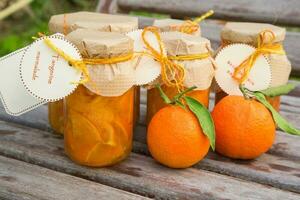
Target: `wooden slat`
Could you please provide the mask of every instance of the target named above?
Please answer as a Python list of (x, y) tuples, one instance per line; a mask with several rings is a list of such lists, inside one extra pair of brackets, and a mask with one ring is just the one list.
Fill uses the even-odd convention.
[[(284, 42), (284, 47), (286, 51), (288, 57), (292, 64), (292, 74), (295, 76), (300, 76), (300, 53), (299, 55), (300, 43), (300, 33), (288, 32), (287, 32), (285, 41)], [(216, 50), (220, 45), (220, 32), (222, 28), (222, 24), (213, 23), (209, 20), (207, 20), (201, 24), (202, 35), (210, 40), (213, 48)], [(154, 19), (152, 18), (143, 17), (139, 17), (139, 27), (142, 28), (146, 26), (152, 25)], [(298, 96), (300, 96), (300, 92), (298, 92)]]
[(48, 107), (46, 106), (41, 106), (36, 109), (35, 109), (20, 116), (14, 116), (8, 115), (5, 111), (3, 106), (0, 101), (0, 119), (6, 121), (8, 121), (20, 124), (27, 126), (36, 128), (44, 130), (51, 131), (51, 128), (49, 124), (48, 117)]
[(16, 160), (0, 156), (0, 199), (19, 200), (23, 199), (40, 200), (40, 199), (47, 200), (53, 199), (58, 200), (65, 200), (86, 199), (90, 200), (109, 199), (149, 199), (143, 197), (110, 187), (97, 183), (51, 170)]
[[(39, 129), (48, 131), (51, 129), (48, 123), (47, 114), (47, 107), (40, 107), (26, 114), (16, 117), (9, 116), (5, 111), (0, 109), (0, 120), (8, 121), (27, 126)], [(277, 137), (275, 143), (270, 152), (274, 154), (278, 153), (282, 156), (286, 156), (291, 157), (300, 158), (300, 152), (297, 150), (300, 144), (299, 137), (293, 136), (277, 131), (280, 136)], [(300, 103), (300, 98), (284, 96), (282, 98), (282, 105), (285, 104), (285, 109), (282, 113), (288, 120), (299, 128), (300, 128), (300, 123), (299, 125), (300, 117), (299, 111)], [(134, 133), (135, 140), (142, 141), (138, 138), (144, 138), (145, 132), (145, 128), (140, 125), (145, 125), (146, 105), (146, 91), (142, 89), (141, 92), (141, 113), (139, 122), (140, 126), (136, 127), (135, 134)], [(213, 95), (211, 95), (210, 104), (211, 109), (214, 103)], [(62, 137), (59, 135), (55, 134), (55, 137), (60, 138)], [(293, 111), (295, 112), (289, 112), (289, 110)]]
[[(300, 107), (295, 105), (290, 105), (292, 104), (296, 104), (300, 105), (300, 98), (285, 96), (283, 96), (282, 99), (282, 104), (281, 108), (280, 113), (285, 119), (292, 124), (297, 128), (300, 129), (300, 122), (299, 124), (300, 118)], [(139, 123), (142, 125), (145, 125), (146, 123), (146, 96), (145, 98), (146, 95), (144, 91), (142, 91), (140, 110), (141, 110)], [(209, 107), (211, 112), (214, 106), (214, 98), (210, 98)], [(1, 114), (0, 116), (1, 118)]]
[[(204, 160), (194, 166), (195, 168), (207, 170), (243, 179), (273, 186), (296, 192), (299, 192), (299, 186), (300, 158), (300, 154), (298, 150), (300, 146), (300, 142), (294, 142), (300, 139), (295, 136), (286, 137), (286, 134), (279, 131), (277, 133), (277, 138), (272, 148), (265, 154), (255, 160), (241, 161), (227, 158), (212, 152), (209, 153)], [(139, 134), (136, 134), (135, 140), (140, 142), (140, 145), (134, 151), (141, 154), (150, 155), (146, 147), (141, 145), (146, 143), (146, 128), (143, 126), (137, 126), (137, 130)], [(285, 142), (278, 142), (283, 141)]]
[(298, 0), (263, 0), (265, 1), (259, 0), (187, 0), (183, 1), (177, 0), (170, 0), (166, 1), (162, 0), (153, 0), (149, 1), (145, 0), (118, 0), (118, 5), (120, 9), (128, 11), (135, 10), (141, 10), (158, 13), (163, 13), (178, 17), (193, 16), (198, 16), (206, 12), (211, 9), (215, 11), (213, 18), (228, 20), (244, 21), (263, 22), (279, 24), (298, 26), (300, 25), (300, 11), (299, 13), (300, 3)]
[(16, 127), (4, 122), (0, 122), (2, 130), (0, 136), (0, 154), (18, 159), (45, 167), (85, 178), (107, 185), (153, 198), (164, 199), (241, 199), (241, 197), (248, 199), (252, 198), (259, 199), (295, 199), (300, 198), (299, 194), (289, 192), (262, 185), (233, 178), (199, 169), (172, 170), (156, 163), (153, 159), (133, 153), (128, 159), (121, 163), (112, 167), (95, 169), (77, 165), (70, 161), (63, 153), (63, 140), (54, 137), (49, 133), (25, 127)]

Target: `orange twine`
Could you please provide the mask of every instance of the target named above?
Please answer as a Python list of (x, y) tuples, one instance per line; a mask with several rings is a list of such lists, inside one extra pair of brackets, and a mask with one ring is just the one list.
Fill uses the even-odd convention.
[(63, 29), (63, 34), (66, 35), (67, 35), (68, 31), (67, 18), (67, 14), (64, 14), (64, 18)]
[[(248, 77), (252, 67), (259, 56), (265, 54), (278, 54), (282, 55), (286, 54), (281, 44), (278, 43), (274, 45), (275, 35), (273, 32), (269, 30), (265, 30), (260, 33), (258, 39), (258, 43), (257, 47), (253, 53), (237, 67), (236, 67), (232, 76), (239, 84), (243, 83)], [(270, 38), (268, 41), (268, 36), (270, 36)]]
[(186, 20), (179, 28), (180, 32), (187, 33), (187, 34), (191, 34), (199, 30), (199, 24), (200, 22), (214, 14), (214, 11), (213, 10), (209, 10), (208, 12), (204, 14), (199, 17), (195, 18), (193, 21), (189, 20)]
[[(156, 27), (145, 27), (142, 33), (142, 37), (143, 41), (150, 53), (145, 54), (149, 54), (156, 60), (161, 64), (161, 74), (162, 80), (164, 84), (170, 87), (177, 87), (178, 91), (181, 91), (183, 87), (183, 83), (185, 78), (185, 70), (183, 66), (179, 64), (172, 62), (165, 54), (164, 49), (164, 45), (162, 41), (159, 33), (159, 29)], [(159, 51), (158, 51), (151, 46), (151, 45), (147, 40), (145, 34), (150, 31), (155, 35), (159, 45)]]

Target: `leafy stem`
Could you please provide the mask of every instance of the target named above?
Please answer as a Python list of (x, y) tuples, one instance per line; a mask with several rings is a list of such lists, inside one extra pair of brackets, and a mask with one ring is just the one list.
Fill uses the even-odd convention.
[[(276, 96), (279, 94), (285, 93), (292, 88), (294, 87), (292, 86), (286, 86), (290, 88), (285, 89), (283, 86), (280, 86), (281, 88), (279, 92), (277, 88), (270, 88), (269, 91), (267, 91), (265, 90), (264, 92), (260, 91), (252, 91), (248, 89), (243, 86), (240, 86), (241, 91), (245, 97), (253, 96), (254, 98), (262, 104), (269, 110), (272, 115), (274, 121), (279, 128), (287, 133), (295, 135), (300, 135), (300, 130), (297, 129), (282, 117), (273, 107), (267, 100), (265, 96), (266, 96), (265, 93), (269, 93), (270, 90), (272, 95)], [(283, 91), (282, 89), (283, 87)]]
[[(165, 103), (179, 106), (184, 109), (186, 109), (186, 105), (187, 105), (190, 111), (194, 114), (198, 121), (201, 128), (202, 128), (203, 132), (207, 137), (209, 139), (211, 148), (215, 151), (215, 129), (212, 117), (211, 117), (210, 113), (207, 108), (198, 101), (192, 97), (186, 96), (187, 93), (197, 88), (195, 87), (190, 87), (174, 96), (172, 100), (165, 94), (160, 85), (156, 85), (156, 86), (159, 91), (161, 96)], [(185, 101), (185, 103), (182, 102)]]
[(183, 100), (182, 98), (189, 92), (195, 89), (196, 88), (195, 86), (188, 88), (185, 90), (181, 92), (176, 95), (171, 99), (168, 97), (162, 89), (160, 85), (158, 84), (157, 83), (156, 87), (159, 91), (160, 95), (166, 104), (177, 105), (183, 108), (184, 109), (186, 109), (186, 107), (182, 100)]

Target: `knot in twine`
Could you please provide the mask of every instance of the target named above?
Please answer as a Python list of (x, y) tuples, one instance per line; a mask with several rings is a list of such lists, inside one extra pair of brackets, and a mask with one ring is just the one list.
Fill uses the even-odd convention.
[(213, 10), (209, 10), (208, 12), (204, 14), (199, 17), (195, 18), (192, 22), (192, 20), (187, 20), (179, 27), (179, 31), (184, 33), (191, 34), (199, 30), (199, 24), (200, 22), (214, 14), (214, 12)]
[(281, 44), (278, 43), (274, 43), (275, 39), (275, 35), (272, 31), (268, 30), (263, 30), (259, 35), (257, 43), (258, 43), (257, 47), (253, 53), (237, 67), (236, 67), (232, 76), (232, 78), (238, 82), (240, 84), (242, 83), (248, 78), (250, 71), (258, 57), (261, 55), (268, 54), (277, 54), (282, 55), (286, 54)]
[[(185, 77), (185, 70), (183, 66), (179, 64), (172, 62), (167, 56), (164, 51), (164, 45), (162, 41), (161, 37), (159, 33), (159, 29), (156, 27), (145, 27), (142, 33), (142, 39), (147, 48), (150, 52), (145, 54), (148, 54), (161, 64), (161, 74), (162, 80), (164, 84), (170, 87), (176, 87), (179, 91), (183, 88), (183, 84)], [(153, 48), (146, 38), (146, 33), (148, 32), (152, 32), (155, 36), (157, 40), (159, 47), (159, 51)]]

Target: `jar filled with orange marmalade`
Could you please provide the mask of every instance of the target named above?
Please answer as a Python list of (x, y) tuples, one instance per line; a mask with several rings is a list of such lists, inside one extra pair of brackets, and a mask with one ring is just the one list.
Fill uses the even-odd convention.
[[(110, 32), (125, 33), (138, 29), (138, 20), (136, 17), (126, 16), (122, 16), (106, 14), (90, 12), (77, 12), (75, 13), (71, 13), (56, 15), (51, 17), (49, 24), (49, 31), (52, 33), (58, 33), (67, 34), (78, 29), (90, 29), (99, 31), (104, 32)], [(64, 129), (63, 124), (64, 118), (63, 114), (64, 104), (63, 100), (59, 101), (48, 103), (48, 116), (50, 125), (55, 132), (62, 134)], [(136, 120), (138, 119), (139, 109), (139, 88), (134, 86), (135, 94), (135, 114), (134, 116)]]
[[(220, 50), (228, 45), (238, 43), (242, 43), (257, 47), (258, 43), (258, 38), (261, 32), (266, 30), (271, 31), (274, 35), (274, 44), (280, 44), (284, 41), (286, 30), (283, 28), (269, 24), (257, 23), (228, 22), (224, 27), (221, 32), (221, 40), (222, 44), (219, 50)], [(275, 87), (286, 84), (288, 81), (291, 70), (291, 64), (286, 55), (280, 55), (275, 53), (273, 54), (263, 54), (268, 58), (271, 68), (271, 75), (272, 79), (271, 82), (270, 87)], [(280, 106), (280, 96), (275, 97), (267, 97), (267, 99), (272, 106), (279, 112)], [(216, 99), (215, 103), (218, 103), (221, 99), (227, 95), (224, 91), (222, 91), (217, 85), (216, 90)]]
[(88, 166), (100, 167), (112, 165), (126, 158), (130, 152), (132, 147), (134, 116), (134, 87), (135, 82), (134, 73), (134, 68), (131, 57), (121, 61), (112, 61), (118, 58), (124, 58), (133, 53), (133, 40), (126, 36), (118, 33), (99, 32), (90, 30), (79, 29), (67, 35), (67, 39), (75, 45), (80, 51), (84, 59), (88, 59), (95, 63), (87, 65), (90, 79), (85, 84), (81, 85), (69, 96), (65, 100), (65, 124), (64, 135), (65, 151), (70, 158), (77, 163)]
[[(167, 55), (169, 59), (176, 63), (181, 65), (185, 70), (185, 74), (184, 87), (188, 88), (194, 86), (198, 87), (186, 95), (192, 96), (208, 108), (209, 103), (209, 99), (210, 87), (214, 74), (214, 69), (213, 60), (210, 55), (211, 50), (210, 41), (202, 37), (198, 36), (191, 35), (179, 32), (167, 32), (162, 34), (161, 33), (162, 40), (166, 49)], [(155, 113), (166, 105), (160, 96), (159, 91), (155, 88), (153, 88), (154, 84), (160, 83), (163, 90), (168, 96), (170, 98), (174, 97), (178, 93), (178, 89), (175, 87), (171, 87), (164, 84), (161, 78), (158, 78), (153, 84), (148, 86), (152, 89), (147, 90), (147, 122), (149, 123)]]

